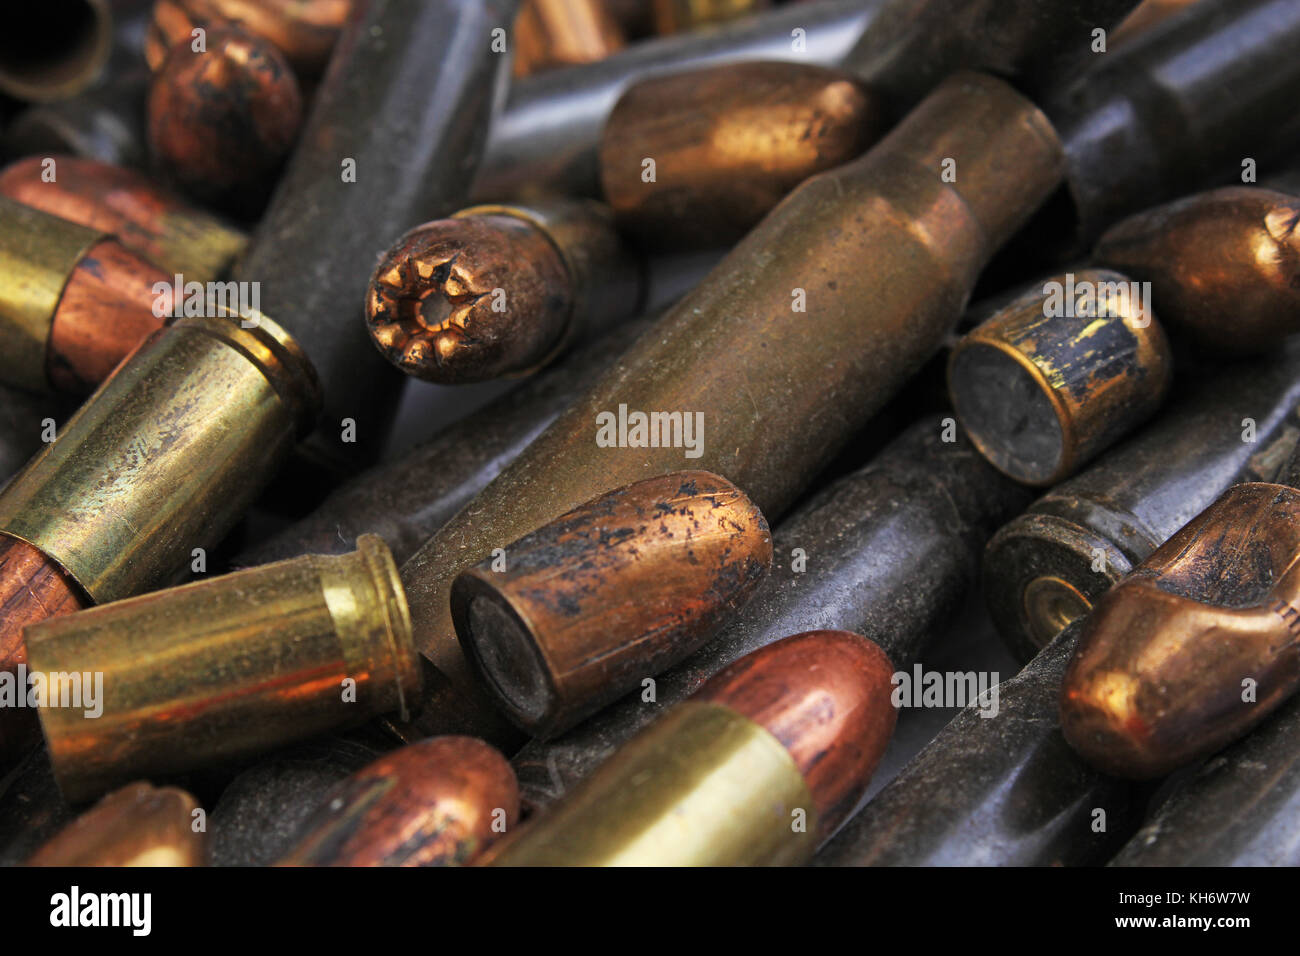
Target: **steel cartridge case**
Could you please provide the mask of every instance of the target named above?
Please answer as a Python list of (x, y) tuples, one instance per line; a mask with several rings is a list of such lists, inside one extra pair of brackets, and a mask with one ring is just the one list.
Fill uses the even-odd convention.
[(200, 866), (206, 863), (206, 833), (204, 828), (195, 826), (195, 814), (202, 811), (194, 797), (182, 790), (172, 787), (156, 788), (143, 781), (126, 786), (108, 795), (72, 822), (39, 849), (26, 863), (30, 866), (147, 866), (151, 867)]
[(461, 573), (451, 588), (451, 613), (459, 638), (498, 703), (516, 723), (534, 737), (552, 737), (695, 650), (745, 603), (771, 567), (772, 545), (767, 523), (756, 507), (732, 483), (706, 472), (682, 471), (638, 482), (597, 497), (504, 548), (504, 552)]
[(339, 557), (308, 556), (145, 595), (44, 622), (26, 630), (31, 668), (47, 674), (76, 671), (102, 674), (102, 713), (92, 719), (84, 710), (43, 701), (40, 715), (55, 777), (68, 801), (82, 801), (126, 780), (179, 771), (249, 755), (389, 712), (402, 712), (417, 695), (420, 680), (402, 591), (390, 554), (379, 539), (363, 535), (356, 553)]

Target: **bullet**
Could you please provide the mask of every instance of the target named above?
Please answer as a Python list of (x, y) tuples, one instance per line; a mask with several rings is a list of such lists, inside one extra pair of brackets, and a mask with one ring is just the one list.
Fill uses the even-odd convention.
[(961, 339), (952, 350), (948, 367), (949, 392), (963, 428), (987, 459), (1007, 475), (1023, 483), (1040, 487), (1059, 483), (1150, 417), (1162, 404), (1172, 377), (1172, 357), (1167, 339), (1138, 282), (1111, 270), (1086, 269), (1059, 275), (1033, 286)]
[(555, 199), (529, 206), (511, 205), (477, 206), (420, 226), (403, 235), (380, 260), (369, 283), (365, 305), (370, 337), (383, 356), (409, 375), (441, 384), (459, 384), (532, 374), (580, 339), (638, 312), (646, 285), (639, 264), (625, 251), (606, 208), (592, 201)]
[(794, 632), (841, 628), (871, 634), (897, 668), (910, 668), (928, 640), (951, 622), (976, 587), (982, 547), (998, 525), (1024, 508), (1029, 493), (991, 468), (959, 434), (953, 442), (943, 440), (945, 423), (935, 415), (921, 419), (861, 469), (836, 481), (795, 510), (774, 532), (774, 570), (757, 589), (751, 601), (705, 646), (655, 678), (655, 701), (647, 702), (640, 693), (631, 693), (550, 742), (530, 741), (513, 759), (526, 809), (546, 808), (587, 777), (638, 731), (732, 662)]
[(793, 188), (809, 176), (852, 160), (885, 132), (887, 119), (883, 104), (849, 74), (817, 66), (767, 61), (727, 64), (645, 79), (627, 88), (612, 109), (599, 143), (601, 187), (621, 229), (647, 247), (673, 250), (721, 247), (735, 243)]
[(305, 107), (296, 78), (281, 54), (270, 42), (232, 26), (209, 30), (204, 51), (193, 51), (189, 38), (180, 42), (170, 52), (153, 81), (148, 98), (148, 139), (155, 167), (185, 193), (214, 206), (227, 207), (253, 217), (262, 208), (274, 184), (275, 177), (296, 140)]
[(1093, 258), (1151, 284), (1153, 301), (1170, 329), (1217, 355), (1261, 354), (1275, 350), (1286, 336), (1300, 329), (1300, 198), (1258, 187), (1227, 187), (1188, 197), (1138, 214), (1115, 225), (1100, 238)]
[(460, 575), (453, 583), (449, 600), (458, 638), (499, 705), (530, 736), (549, 739), (698, 649), (745, 603), (768, 572), (772, 561), (771, 535), (763, 515), (734, 485), (709, 472), (682, 471), (640, 481), (597, 497), (522, 538)]
[[(303, 449), (308, 474), (337, 478), (355, 471), (375, 456), (383, 444), (403, 379), (371, 348), (361, 316), (365, 291), (376, 260), (397, 234), (463, 206), (485, 139), (498, 78), (508, 77), (507, 57), (492, 51), (493, 29), (510, 30), (516, 0), (357, 0), (294, 152), (245, 255), (232, 275), (235, 280), (260, 283), (262, 308), (301, 342), (321, 378), (325, 404), (319, 427)], [(437, 64), (436, 85), (431, 81), (430, 64)]]
[(278, 865), (296, 866), (443, 866), (468, 864), (518, 822), (519, 798), (513, 772), (502, 754), (476, 738), (450, 736), (427, 739), (386, 755), (332, 789), (304, 826), (302, 837)]
[(599, 61), (624, 47), (625, 41), (621, 27), (608, 8), (604, 0), (523, 0), (515, 25), (514, 76), (519, 77), (549, 69)]
[(99, 715), (89, 716), (84, 708), (55, 705), (53, 688), (40, 707), (41, 723), (60, 790), (71, 803), (87, 799), (127, 780), (233, 760), (389, 712), (404, 712), (419, 690), (419, 675), (404, 598), (390, 554), (377, 537), (363, 536), (355, 553), (338, 557), (309, 556), (136, 597), (30, 626), (26, 632), (30, 669), (45, 674), (81, 672), (103, 676)]
[(206, 835), (203, 829), (195, 829), (196, 820), (203, 812), (194, 797), (182, 790), (172, 787), (155, 788), (144, 781), (128, 785), (106, 796), (41, 847), (26, 863), (30, 866), (122, 867), (126, 866), (169, 867), (206, 865)]
[(1069, 622), (1088, 613), (1097, 599), (1238, 480), (1270, 480), (1294, 446), (1298, 423), (1293, 413), (1300, 400), (1300, 357), (1290, 354), (1227, 369), (1205, 382), (1191, 381), (1176, 387), (1168, 409), (1143, 431), (1106, 454), (1085, 471), (1054, 488), (994, 536), (984, 558), (983, 587), (987, 604), (998, 630), (1015, 656), (1027, 661)]
[(1156, 778), (1213, 753), (1245, 734), (1293, 694), (1300, 681), (1300, 659), (1294, 637), (1300, 626), (1295, 565), (1300, 549), (1300, 459), (1293, 458), (1276, 480), (1235, 484), (1098, 600), (1085, 625), (1061, 690), (1061, 721), (1066, 739), (1088, 762), (1113, 775), (1141, 779)]
[(1194, 774), (1182, 780), (1109, 864), (1115, 866), (1300, 866), (1300, 841), (1297, 827), (1300, 792), (1300, 756), (1294, 743), (1300, 730), (1300, 701), (1291, 699), (1244, 738), (1211, 758)]
[(52, 0), (48, 3), (21, 12), (11, 11), (6, 24), (7, 41), (0, 44), (0, 92), (25, 101), (44, 102), (70, 97), (91, 85), (104, 69), (112, 47), (112, 16), (107, 0)]
[(771, 0), (653, 0), (652, 6), (656, 31), (661, 34), (668, 34), (689, 31), (745, 17), (766, 9), (771, 5)]
[[(443, 731), (441, 720), (465, 721), (487, 705), (464, 694), (475, 694), (448, 612), (448, 593), (455, 576), (493, 551), (610, 488), (679, 469), (685, 464), (729, 477), (770, 519), (782, 513), (843, 444), (938, 348), (956, 322), (981, 266), (1057, 181), (1060, 169), (1059, 143), (1037, 109), (1000, 80), (966, 73), (951, 79), (862, 159), (806, 180), (695, 288), (403, 567), (419, 648), (439, 672), (419, 725), (424, 736)], [(623, 416), (624, 412), (690, 412), (704, 416), (698, 458), (686, 459), (683, 447), (600, 447), (597, 416)], [(940, 163), (953, 157), (963, 171), (955, 183), (942, 181)]]
[(94, 389), (140, 342), (162, 326), (162, 316), (171, 312), (170, 295), (160, 300), (154, 284), (164, 280), (161, 272), (106, 234), (27, 207), (0, 196), (0, 338), (5, 345), (0, 363), (0, 379), (10, 384), (33, 390), (56, 390), (84, 394)]
[(997, 716), (987, 717), (983, 703), (969, 704), (832, 838), (812, 862), (819, 866), (1003, 866), (1096, 865), (1104, 862), (1138, 825), (1145, 799), (1131, 783), (1100, 774), (1079, 758), (1064, 741), (1057, 718), (1057, 698), (1062, 677), (1079, 629), (1076, 623), (1038, 653), (1022, 671), (998, 685)]
[(880, 647), (858, 635), (841, 631), (813, 631), (784, 639), (731, 664), (661, 719), (627, 744), (562, 802), (496, 846), (485, 861), (496, 866), (678, 866), (797, 865), (806, 861), (858, 802), (893, 731), (896, 712), (889, 699), (892, 665)]
[(169, 279), (179, 273), (185, 281), (207, 282), (223, 278), (247, 245), (247, 236), (238, 229), (162, 189), (143, 173), (75, 156), (51, 155), (53, 180), (47, 182), (43, 175), (50, 167), (42, 156), (15, 161), (0, 172), (0, 194), (39, 210), (114, 236), (127, 248), (158, 266)]

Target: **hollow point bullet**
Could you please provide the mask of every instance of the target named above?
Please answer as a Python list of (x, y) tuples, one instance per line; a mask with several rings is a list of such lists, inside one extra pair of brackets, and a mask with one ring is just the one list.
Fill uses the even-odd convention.
[(155, 867), (200, 866), (206, 863), (206, 835), (204, 829), (195, 827), (195, 812), (202, 812), (195, 798), (183, 790), (172, 787), (156, 788), (147, 783), (137, 781), (112, 792), (74, 820), (38, 850), (26, 863), (30, 866), (84, 867), (89, 866), (142, 866)]
[[(102, 162), (71, 156), (21, 158), (0, 171), (0, 193), (28, 206), (81, 225), (110, 234), (124, 246), (158, 266), (168, 278), (180, 273), (185, 280), (204, 283), (224, 277), (247, 245), (246, 234), (164, 190), (144, 174)], [(52, 163), (53, 179), (46, 182), (47, 159)]]
[(728, 481), (706, 472), (682, 471), (640, 481), (599, 496), (504, 548), (504, 569), (495, 555), (459, 575), (451, 589), (451, 613), (459, 638), (494, 697), (511, 719), (533, 737), (553, 737), (695, 650), (746, 602), (772, 566), (772, 544), (767, 522), (746, 496)]
[(608, 8), (605, 0), (522, 0), (515, 25), (514, 76), (519, 77), (549, 69), (599, 61), (624, 47), (625, 41), (621, 27)]
[(722, 247), (736, 242), (792, 189), (807, 177), (852, 160), (885, 132), (887, 116), (881, 100), (849, 74), (824, 67), (789, 62), (763, 61), (724, 64), (644, 79), (628, 88), (613, 107), (601, 136), (599, 159), (602, 190), (621, 228), (647, 247), (666, 249)]
[(1112, 270), (1085, 269), (1039, 282), (961, 339), (952, 350), (948, 367), (949, 392), (963, 429), (988, 460), (1007, 475), (1028, 485), (1047, 486), (1063, 480), (1156, 412), (1169, 389), (1173, 360), (1163, 329), (1144, 300), (1139, 284)]
[(1138, 214), (1115, 225), (1099, 239), (1093, 258), (1151, 284), (1153, 300), (1161, 318), (1175, 334), (1183, 334), (1214, 354), (1264, 353), (1275, 349), (1286, 336), (1300, 329), (1300, 198), (1258, 187), (1227, 187), (1185, 198)]
[(813, 631), (789, 637), (734, 662), (625, 746), (564, 800), (495, 846), (484, 862), (497, 866), (614, 865), (794, 865), (804, 862), (858, 803), (892, 734), (897, 713), (890, 700), (892, 664), (876, 644), (858, 635), (841, 631)]
[(370, 281), (365, 306), (370, 336), (383, 356), (411, 376), (442, 384), (459, 384), (529, 374), (550, 362), (569, 345), (601, 328), (638, 312), (645, 283), (639, 265), (625, 252), (606, 208), (585, 200), (548, 200), (531, 206), (507, 205), (476, 206), (410, 230), (382, 257)]
[(139, 343), (161, 327), (172, 306), (169, 293), (161, 301), (154, 284), (165, 281), (161, 271), (106, 234), (0, 197), (0, 338), (4, 345), (0, 362), (0, 379), (23, 388), (84, 394), (94, 389)]
[(112, 14), (108, 0), (55, 0), (40, 5), (22, 5), (7, 12), (4, 38), (0, 42), (0, 92), (22, 100), (42, 102), (66, 98), (77, 94), (95, 82), (108, 60), (112, 46)]
[(75, 615), (48, 619), (26, 630), (31, 670), (47, 674), (82, 672), (102, 675), (101, 713), (90, 717), (84, 709), (58, 705), (52, 692), (41, 704), (40, 717), (56, 780), (69, 802), (84, 800), (124, 781), (232, 760), (391, 712), (404, 712), (417, 695), (420, 677), (403, 593), (390, 554), (378, 537), (362, 536), (356, 553), (337, 557), (307, 556), (96, 607)]
[(278, 863), (283, 866), (432, 866), (463, 865), (473, 862), (494, 840), (517, 825), (519, 814), (518, 789), (510, 765), (498, 751), (476, 738), (451, 736), (432, 738), (405, 746), (383, 757), (334, 787), (306, 823), (295, 846)]

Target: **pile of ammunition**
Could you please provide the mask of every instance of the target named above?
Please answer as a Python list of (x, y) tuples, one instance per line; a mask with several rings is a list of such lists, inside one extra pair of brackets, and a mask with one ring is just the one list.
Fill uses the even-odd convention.
[(1100, 865), (1300, 865), (1300, 447), (1300, 0), (63, 0), (29, 5), (0, 44), (0, 862), (36, 866)]

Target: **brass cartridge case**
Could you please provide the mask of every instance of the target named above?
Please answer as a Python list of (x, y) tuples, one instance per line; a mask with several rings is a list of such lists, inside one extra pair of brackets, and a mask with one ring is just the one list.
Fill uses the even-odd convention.
[(892, 732), (896, 713), (889, 699), (891, 663), (874, 643), (849, 632), (815, 631), (788, 638), (735, 662), (619, 751), (561, 803), (491, 849), (485, 862), (499, 866), (572, 866), (793, 865), (805, 862), (859, 800)]
[(653, 0), (653, 10), (655, 29), (660, 34), (669, 34), (693, 30), (703, 26), (721, 23), (753, 14), (771, 7), (771, 0)]
[(201, 811), (197, 801), (189, 793), (173, 787), (155, 788), (147, 783), (137, 781), (108, 795), (72, 822), (39, 849), (26, 863), (30, 866), (142, 866), (155, 867), (198, 866), (206, 864), (206, 832), (195, 826), (195, 811)]
[(573, 343), (639, 311), (645, 289), (644, 271), (624, 249), (607, 208), (593, 201), (552, 199), (529, 205), (491, 205), (466, 208), (450, 218), (427, 223), (405, 234), (380, 260), (369, 283), (365, 312), (372, 340), (386, 358), (409, 375), (443, 384), (458, 384), (531, 374), (549, 363)]
[(1028, 660), (1069, 622), (1088, 613), (1097, 599), (1238, 480), (1270, 480), (1294, 447), (1300, 428), (1294, 413), (1300, 401), (1300, 356), (1289, 354), (1228, 369), (1207, 381), (1177, 386), (1168, 409), (1143, 431), (1106, 454), (1084, 471), (1054, 488), (994, 536), (984, 557), (983, 586), (987, 605), (1002, 637), (1021, 660)]
[(319, 396), (313, 371), (294, 340), (266, 317), (244, 320), (237, 318), (179, 318), (149, 338), (95, 393), (61, 431), (0, 494), (0, 531), (33, 545), (58, 564), (97, 604), (114, 601), (176, 580), (190, 564), (193, 548), (211, 548), (234, 524), (313, 420)]
[(614, 106), (601, 137), (599, 156), (602, 191), (615, 213), (620, 228), (648, 247), (673, 250), (727, 246), (739, 239), (798, 184), (809, 176), (854, 159), (886, 130), (885, 105), (850, 74), (826, 68), (787, 62), (762, 61), (725, 64), (645, 79), (629, 87)]
[(599, 61), (626, 46), (623, 31), (604, 0), (523, 0), (515, 25), (513, 74), (518, 77), (552, 68)]
[[(806, 180), (690, 293), (403, 567), (418, 645), (445, 677), (433, 683), (448, 699), (428, 702), (420, 725), (427, 736), (444, 719), (462, 719), (479, 709), (454, 689), (473, 687), (449, 616), (448, 592), (456, 575), (500, 547), (610, 488), (680, 469), (684, 463), (728, 477), (771, 519), (780, 514), (845, 441), (933, 354), (956, 322), (981, 266), (1058, 180), (1060, 145), (1037, 109), (1000, 80), (966, 73), (947, 82), (862, 159)], [(704, 413), (700, 458), (684, 459), (684, 448), (598, 447), (598, 416), (620, 414), (620, 409)], [(953, 157), (962, 171), (954, 184), (942, 181), (941, 162)]]
[[(112, 47), (112, 13), (107, 0), (54, 0), (11, 12), (0, 45), (0, 92), (23, 100), (41, 102), (71, 97), (95, 82), (108, 60)], [(32, 38), (39, 34), (39, 43)]]
[(158, 266), (168, 278), (180, 273), (184, 281), (206, 282), (223, 278), (247, 244), (247, 236), (231, 225), (165, 191), (142, 173), (79, 157), (54, 155), (55, 180), (46, 183), (42, 177), (44, 166), (41, 156), (19, 160), (0, 170), (0, 193), (28, 206), (94, 230), (112, 234), (122, 245)]
[(389, 712), (403, 712), (419, 691), (419, 674), (404, 597), (391, 556), (378, 537), (362, 536), (354, 553), (338, 557), (308, 556), (145, 595), (43, 622), (26, 631), (31, 669), (51, 674), (75, 670), (102, 675), (102, 715), (92, 719), (81, 709), (42, 703), (40, 715), (55, 777), (70, 802), (82, 801), (127, 780), (180, 771), (252, 754)]
[(1112, 227), (1099, 240), (1093, 258), (1151, 284), (1155, 306), (1169, 328), (1217, 354), (1256, 354), (1274, 350), (1286, 336), (1300, 329), (1300, 198), (1258, 187), (1227, 187), (1183, 199), (1138, 214)]
[(948, 367), (949, 391), (962, 426), (983, 455), (1002, 472), (1023, 483), (1044, 487), (1063, 480), (1152, 415), (1163, 401), (1172, 377), (1172, 357), (1165, 334), (1145, 300), (1140, 285), (1115, 271), (1088, 269), (1055, 277), (1032, 288), (965, 336), (953, 347)]
[(484, 742), (470, 737), (438, 737), (412, 744), (383, 757), (333, 788), (304, 826), (299, 841), (278, 863), (293, 866), (439, 866), (468, 864), (519, 821), (519, 797), (514, 775), (505, 757)]
[(451, 613), (459, 638), (499, 704), (532, 737), (553, 737), (695, 650), (746, 602), (772, 565), (772, 540), (765, 518), (733, 484), (708, 472), (682, 471), (640, 481), (598, 497), (504, 548), (504, 568), (495, 556), (461, 573), (451, 588)]

